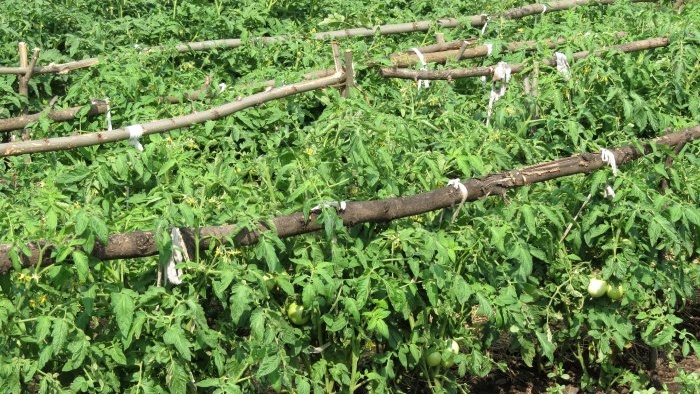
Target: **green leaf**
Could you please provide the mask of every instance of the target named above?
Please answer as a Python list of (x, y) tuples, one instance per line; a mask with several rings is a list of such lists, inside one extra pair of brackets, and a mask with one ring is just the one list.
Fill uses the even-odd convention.
[(356, 299), (357, 301), (357, 308), (359, 309), (363, 308), (369, 297), (371, 280), (370, 276), (365, 276), (359, 279), (356, 287), (357, 295)]
[(527, 228), (530, 235), (537, 235), (537, 230), (536, 223), (534, 213), (532, 207), (528, 205), (521, 206), (521, 211), (525, 223)]
[(93, 231), (97, 237), (98, 240), (103, 244), (107, 244), (109, 235), (107, 226), (104, 221), (99, 218), (93, 215), (90, 220), (90, 226)]
[(190, 380), (190, 376), (185, 367), (175, 360), (173, 360), (168, 367), (166, 378), (167, 385), (169, 390), (171, 394), (187, 394), (187, 385)]
[(52, 345), (48, 345), (48, 346), (43, 347), (39, 353), (39, 359), (38, 357), (37, 367), (38, 369), (42, 369), (51, 358), (54, 352), (54, 349)]
[(53, 209), (49, 209), (45, 216), (46, 230), (50, 232), (54, 232), (56, 231), (58, 219), (56, 211)]
[(52, 343), (51, 345), (54, 351), (53, 354), (57, 354), (62, 350), (67, 338), (69, 327), (68, 322), (63, 318), (58, 318), (54, 320), (52, 335)]
[(224, 270), (220, 275), (218, 280), (213, 281), (212, 285), (214, 293), (219, 299), (225, 299), (224, 294), (225, 290), (229, 287), (235, 276), (234, 271), (230, 270)]
[(123, 340), (124, 339), (128, 338), (129, 331), (134, 317), (135, 307), (134, 300), (132, 297), (133, 291), (123, 289), (120, 293), (111, 293), (111, 303), (113, 311), (116, 317), (117, 324), (122, 335)]
[(353, 298), (347, 297), (343, 299), (343, 303), (345, 307), (345, 310), (349, 313), (353, 320), (355, 324), (359, 324), (360, 322), (360, 314), (358, 306), (356, 302)]
[(62, 371), (70, 371), (81, 367), (85, 358), (89, 352), (90, 344), (85, 335), (77, 335), (76, 339), (69, 344), (67, 348), (70, 352), (70, 358), (68, 362), (63, 366)]
[(279, 356), (279, 353), (275, 352), (274, 354), (269, 354), (264, 357), (261, 362), (257, 372), (255, 376), (263, 377), (277, 370), (281, 360)]
[(213, 387), (217, 387), (221, 385), (221, 383), (220, 379), (216, 378), (206, 378), (196, 383), (197, 388), (198, 387), (206, 387), (204, 388)]
[(104, 349), (104, 352), (108, 355), (117, 363), (121, 365), (127, 365), (127, 359), (118, 343), (114, 343), (109, 347)]
[(44, 315), (37, 317), (36, 326), (35, 337), (38, 343), (43, 343), (44, 340), (49, 333), (52, 321), (50, 317)]
[(192, 346), (186, 337), (184, 331), (181, 327), (177, 326), (171, 326), (166, 331), (163, 336), (164, 343), (170, 345), (174, 346), (179, 353), (185, 360), (190, 361), (191, 359), (191, 354), (190, 347)]
[[(537, 337), (542, 350), (543, 355), (551, 361), (553, 361), (554, 356), (554, 352), (557, 347), (552, 343), (551, 339), (546, 336), (544, 332), (537, 331), (536, 334)], [(549, 328), (545, 327), (547, 329)]]
[(262, 340), (265, 332), (265, 314), (263, 308), (256, 308), (251, 314), (250, 323), (251, 333), (254, 339), (258, 340)]
[(522, 337), (518, 337), (518, 342), (520, 346), (520, 350), (523, 361), (528, 367), (532, 367), (535, 355), (536, 355), (535, 348), (534, 344), (529, 340)]
[(77, 250), (73, 250), (72, 254), (72, 258), (76, 272), (77, 272), (80, 283), (85, 283), (86, 280), (89, 274), (89, 262), (88, 264), (89, 259), (87, 255), (83, 251)]
[(297, 375), (295, 380), (296, 386), (296, 393), (301, 394), (310, 394), (311, 392), (311, 386), (307, 378)]

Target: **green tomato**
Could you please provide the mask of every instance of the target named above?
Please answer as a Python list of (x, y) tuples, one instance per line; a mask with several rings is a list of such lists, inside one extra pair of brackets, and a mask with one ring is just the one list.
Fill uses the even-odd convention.
[(620, 300), (622, 297), (624, 293), (624, 288), (621, 284), (617, 286), (608, 286), (607, 292), (607, 296), (612, 300)]
[(444, 360), (442, 360), (442, 366), (446, 368), (451, 368), (454, 364), (454, 357), (459, 354), (460, 348), (459, 350), (459, 345), (456, 341), (452, 340), (451, 339), (449, 346), (446, 350), (447, 352), (447, 358)]
[(438, 366), (441, 362), (442, 359), (441, 352), (437, 351), (432, 351), (434, 352), (429, 353), (426, 358), (426, 361), (429, 367), (434, 367)]
[(287, 315), (291, 322), (296, 325), (302, 325), (306, 323), (310, 318), (305, 314), (305, 309), (303, 305), (299, 305), (295, 301), (288, 306), (287, 311)]
[(588, 287), (588, 292), (593, 298), (597, 298), (605, 295), (609, 287), (606, 281), (599, 279), (595, 278), (591, 278)]
[(274, 289), (276, 285), (276, 281), (274, 277), (270, 275), (266, 274), (264, 274), (262, 278), (265, 285), (268, 291), (270, 291)]

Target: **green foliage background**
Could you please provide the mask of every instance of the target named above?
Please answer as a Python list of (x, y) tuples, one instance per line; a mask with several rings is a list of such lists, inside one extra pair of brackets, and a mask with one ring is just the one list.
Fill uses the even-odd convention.
[[(468, 390), (470, 378), (508, 367), (502, 354), (512, 354), (551, 373), (553, 384), (566, 381), (565, 368), (573, 363), (583, 368), (582, 385), (646, 387), (649, 377), (619, 361), (623, 351), (636, 343), (685, 354), (700, 351), (698, 340), (684, 328), (683, 309), (699, 288), (700, 216), (699, 144), (690, 143), (677, 155), (664, 149), (624, 167), (616, 178), (609, 169), (535, 185), (465, 205), (453, 223), (450, 212), (437, 212), (380, 225), (367, 224), (345, 229), (331, 210), (322, 214), (326, 232), (282, 240), (269, 233), (254, 247), (221, 246), (186, 263), (184, 285), (168, 289), (154, 286), (159, 258), (98, 262), (84, 253), (113, 231), (156, 230), (163, 262), (170, 256), (169, 227), (233, 223), (244, 226), (331, 200), (367, 200), (414, 194), (444, 186), (451, 177), (464, 179), (662, 135), (667, 130), (700, 123), (699, 3), (691, 2), (677, 15), (669, 1), (637, 5), (625, 1), (510, 21), (492, 20), (480, 40), (498, 46), (509, 41), (565, 37), (572, 39), (559, 50), (567, 54), (620, 43), (613, 33), (627, 31), (624, 41), (670, 35), (670, 47), (630, 54), (606, 53), (574, 62), (569, 82), (553, 70), (540, 66), (538, 97), (524, 94), (521, 75), (515, 76), (505, 97), (496, 103), (492, 128), (484, 127), (489, 88), (476, 79), (434, 83), (422, 91), (412, 81), (384, 79), (368, 64), (389, 64), (387, 54), (432, 42), (439, 31), (449, 40), (479, 36), (479, 29), (470, 27), (391, 36), (344, 39), (340, 45), (355, 55), (358, 88), (348, 100), (331, 88), (272, 102), (217, 121), (143, 139), (143, 154), (124, 143), (6, 159), (0, 162), (0, 242), (20, 245), (33, 239), (57, 242), (57, 265), (15, 270), (0, 277), (0, 387), (7, 392), (215, 392), (403, 392), (424, 384), (436, 391)], [(18, 116), (23, 105), (40, 112), (55, 94), (62, 108), (110, 97), (114, 125), (126, 125), (203, 110), (253, 92), (248, 83), (274, 78), (280, 83), (298, 81), (305, 71), (332, 67), (329, 43), (307, 39), (315, 31), (496, 12), (525, 2), (253, 1), (5, 1), (0, 6), (0, 65), (16, 65), (17, 40), (42, 49), (40, 65), (99, 56), (99, 66), (62, 75), (42, 74), (31, 78), (29, 101), (18, 95), (15, 76), (0, 75), (0, 117)], [(198, 40), (287, 34), (283, 43), (179, 54), (169, 50), (144, 54), (137, 48)], [(31, 126), (35, 138), (104, 130), (104, 118), (83, 116), (74, 122), (54, 123), (42, 118)], [(230, 88), (204, 104), (163, 105), (159, 98), (198, 88), (209, 74)], [(591, 299), (585, 290), (591, 274), (627, 288), (623, 300)], [(543, 46), (533, 53), (499, 53), (460, 65), (529, 62), (554, 55)], [(452, 338), (459, 342), (459, 355), (441, 354), (453, 368), (427, 366), (425, 352), (445, 349)], [(311, 320), (302, 326), (291, 325), (284, 311), (293, 301), (304, 305)], [(590, 192), (593, 196), (564, 242), (558, 241)], [(601, 196), (606, 183), (615, 187), (613, 200)], [(671, 182), (665, 194), (658, 189), (663, 176)], [(662, 164), (670, 153), (675, 159), (670, 169)]]

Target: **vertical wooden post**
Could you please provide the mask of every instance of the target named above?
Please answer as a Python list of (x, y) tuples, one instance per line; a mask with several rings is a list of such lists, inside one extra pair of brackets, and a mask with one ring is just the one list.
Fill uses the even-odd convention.
[(333, 56), (335, 71), (337, 72), (341, 71), (342, 67), (340, 58), (340, 54), (339, 45), (338, 41), (332, 41), (331, 43)]
[[(33, 51), (31, 61), (28, 60), (27, 46), (25, 42), (19, 42), (19, 59), (20, 67), (27, 69), (24, 74), (20, 75), (19, 80), (19, 94), (25, 97), (26, 101), (29, 99), (28, 84), (33, 72), (34, 67), (35, 67), (39, 56), (40, 50), (39, 48), (34, 48)], [(22, 139), (26, 140), (30, 139), (29, 130), (25, 128), (22, 133)], [(22, 110), (22, 115), (28, 115), (28, 106), (24, 106)]]
[(354, 85), (354, 71), (352, 59), (352, 50), (345, 50), (344, 56), (345, 64), (345, 73), (346, 75), (345, 86), (342, 92), (342, 96), (346, 98), (350, 98), (351, 89)]
[[(27, 44), (24, 42), (19, 42), (19, 67), (24, 68), (28, 68), (28, 59)], [(26, 73), (19, 76), (19, 87), (18, 91), (20, 95), (24, 96), (26, 99), (28, 96), (28, 81), (25, 77)], [(26, 108), (23, 108), (22, 113), (25, 114), (26, 112)]]

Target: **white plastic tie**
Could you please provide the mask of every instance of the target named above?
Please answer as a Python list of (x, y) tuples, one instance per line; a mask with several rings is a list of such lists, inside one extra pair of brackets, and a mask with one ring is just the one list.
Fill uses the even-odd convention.
[(104, 103), (105, 101), (107, 107), (106, 112), (106, 117), (105, 115), (107, 126), (107, 131), (110, 132), (112, 131), (111, 112), (110, 101), (108, 97), (107, 96), (104, 100)]
[(219, 91), (220, 93), (225, 91), (227, 87), (227, 85), (223, 82), (218, 85), (219, 89)]
[(560, 52), (555, 52), (556, 66), (557, 70), (562, 74), (565, 80), (568, 80), (570, 77), (570, 67), (567, 60), (566, 55)]
[(172, 255), (165, 268), (165, 284), (172, 283), (170, 284), (178, 285), (182, 283), (182, 270), (177, 268), (177, 264), (181, 263), (185, 261), (189, 261), (189, 257), (186, 245), (183, 239), (180, 229), (174, 226), (171, 231), (172, 251)]
[(336, 210), (340, 212), (344, 212), (346, 210), (347, 206), (347, 202), (345, 201), (331, 201), (329, 202), (324, 202), (311, 208), (311, 212), (315, 212), (316, 213), (320, 212), (326, 207), (332, 207), (336, 209)]
[(505, 62), (499, 62), (494, 69), (492, 83), (492, 90), (491, 90), (488, 108), (486, 124), (487, 128), (490, 124), (490, 119), (493, 109), (493, 104), (503, 96), (505, 95), (507, 88), (507, 84), (511, 77), (511, 67)]
[(607, 149), (603, 148), (602, 150), (601, 148), (601, 159), (604, 163), (608, 163), (612, 169), (613, 175), (614, 176), (616, 176), (618, 171), (617, 167), (616, 162), (615, 156), (613, 152)]
[(448, 181), (447, 186), (451, 186), (456, 190), (460, 191), (460, 193), (462, 197), (461, 203), (464, 203), (468, 197), (468, 190), (466, 186), (462, 183), (461, 182), (459, 178), (455, 178)]
[[(421, 63), (421, 70), (427, 70), (427, 64), (425, 60), (424, 56), (418, 48), (415, 47), (411, 49), (418, 57)], [(430, 81), (428, 80), (420, 80), (420, 79), (417, 81), (418, 85), (418, 89), (424, 88), (428, 88), (429, 86)]]
[(134, 146), (137, 150), (142, 151), (144, 150), (143, 145), (139, 142), (139, 138), (142, 136), (144, 131), (142, 125), (137, 124), (135, 125), (126, 126), (125, 128), (129, 133), (129, 143)]
[(540, 4), (542, 5), (542, 9), (541, 14), (545, 14), (547, 10), (547, 6), (544, 4)]
[[(604, 148), (601, 151), (601, 159), (604, 163), (608, 163), (612, 168), (613, 176), (616, 176), (618, 171), (615, 156), (613, 152)], [(606, 185), (604, 192), (604, 197), (613, 199), (615, 195), (614, 189), (610, 185)]]
[(485, 45), (487, 48), (487, 56), (490, 56), (492, 53), (493, 48), (493, 44), (491, 43), (486, 43)]
[(479, 34), (483, 35), (484, 34), (487, 27), (488, 23), (490, 19), (491, 18), (487, 15), (489, 14), (481, 14), (482, 17), (486, 16), (486, 22), (485, 20), (483, 27), (482, 25), (481, 33)]

